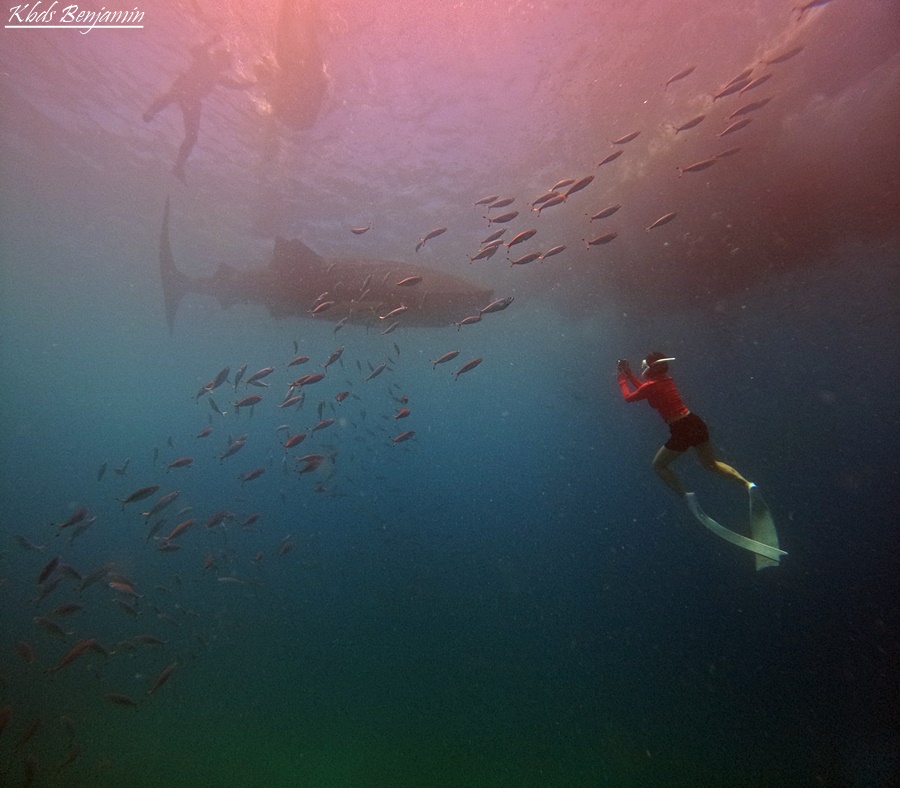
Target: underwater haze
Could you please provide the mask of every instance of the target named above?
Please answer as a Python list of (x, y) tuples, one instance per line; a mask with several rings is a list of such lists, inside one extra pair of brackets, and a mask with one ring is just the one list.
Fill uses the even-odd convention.
[[(900, 6), (890, 0), (629, 1), (155, 0), (121, 8), (40, 2), (6, 9), (0, 49), (0, 355), (5, 380), (0, 427), (0, 786), (167, 786), (769, 788), (895, 786), (900, 780), (900, 518), (897, 387), (900, 383)], [(760, 487), (774, 519), (781, 561), (757, 571), (752, 553), (706, 529), (650, 468), (668, 428), (648, 405), (623, 401), (616, 360), (629, 358), (635, 373), (651, 350), (664, 353), (687, 406), (707, 421), (718, 456)], [(710, 515), (736, 533), (752, 535), (745, 491), (706, 471), (691, 452), (672, 467)]]

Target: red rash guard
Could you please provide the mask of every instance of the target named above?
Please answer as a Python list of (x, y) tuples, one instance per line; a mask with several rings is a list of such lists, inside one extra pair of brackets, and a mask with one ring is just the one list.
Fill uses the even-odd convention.
[[(619, 374), (618, 380), (625, 402), (634, 402), (646, 399), (652, 408), (657, 410), (666, 423), (670, 423), (691, 413), (683, 403), (673, 379), (668, 375), (652, 378), (643, 383), (632, 374)], [(636, 386), (636, 391), (631, 391), (629, 384)]]

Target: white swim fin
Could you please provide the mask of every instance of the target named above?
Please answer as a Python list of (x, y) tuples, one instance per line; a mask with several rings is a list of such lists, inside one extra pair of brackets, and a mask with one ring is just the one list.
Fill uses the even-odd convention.
[[(786, 555), (786, 552), (781, 550), (776, 546), (771, 545), (745, 537), (721, 525), (706, 514), (698, 504), (694, 493), (687, 493), (685, 499), (690, 510), (699, 521), (708, 529), (722, 538), (767, 560), (766, 566), (777, 564), (781, 555)], [(762, 567), (757, 563), (757, 569)], [(774, 525), (771, 530), (774, 534)]]
[[(761, 543), (777, 549), (779, 545), (778, 537), (770, 510), (756, 485), (751, 483), (749, 490), (751, 535), (754, 540)], [(756, 566), (757, 570), (772, 566), (778, 566), (779, 558), (772, 558), (756, 554)]]

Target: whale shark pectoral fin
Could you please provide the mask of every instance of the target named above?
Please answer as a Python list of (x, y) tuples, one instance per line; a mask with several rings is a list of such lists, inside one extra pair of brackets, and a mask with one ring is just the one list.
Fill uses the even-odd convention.
[[(749, 488), (750, 512), (750, 522), (752, 538), (756, 541), (777, 549), (779, 545), (778, 537), (770, 510), (756, 484), (751, 484)], [(756, 570), (778, 565), (778, 559), (773, 559), (757, 554), (756, 559)]]
[[(688, 507), (693, 515), (709, 530), (718, 536), (736, 545), (770, 561), (766, 566), (777, 564), (781, 556), (787, 554), (776, 546), (772, 546), (743, 536), (721, 525), (706, 514), (698, 504), (694, 493), (687, 493), (685, 497)], [(762, 568), (758, 563), (757, 568)]]

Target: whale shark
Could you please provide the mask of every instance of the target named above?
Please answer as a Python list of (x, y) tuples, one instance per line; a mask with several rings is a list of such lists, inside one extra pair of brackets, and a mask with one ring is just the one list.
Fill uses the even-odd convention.
[(447, 326), (474, 314), (492, 301), (493, 291), (463, 278), (424, 266), (388, 260), (322, 257), (299, 239), (276, 239), (271, 260), (265, 268), (239, 270), (223, 263), (211, 276), (191, 278), (177, 269), (169, 237), (170, 201), (167, 197), (164, 210), (159, 247), (160, 272), (168, 327), (173, 333), (178, 307), (184, 297), (192, 293), (212, 296), (225, 308), (238, 304), (256, 304), (264, 306), (273, 318), (299, 317), (388, 328), (394, 324), (413, 327)]

